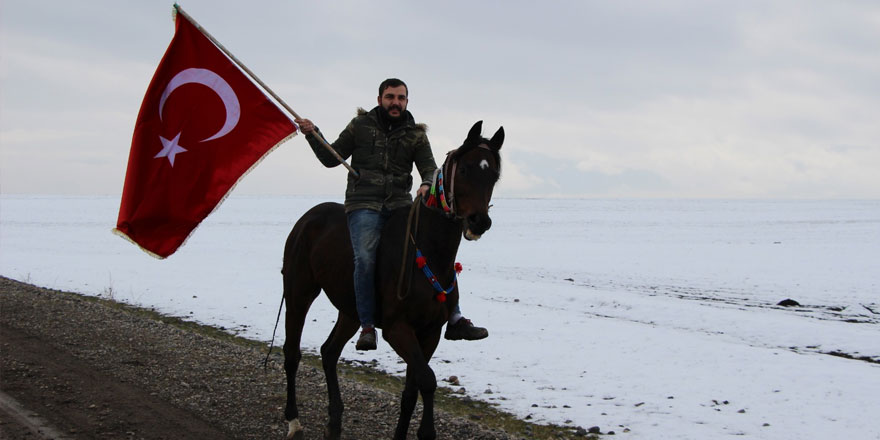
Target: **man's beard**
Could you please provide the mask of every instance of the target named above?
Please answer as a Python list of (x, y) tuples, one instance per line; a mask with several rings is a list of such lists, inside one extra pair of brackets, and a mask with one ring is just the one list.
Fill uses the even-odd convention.
[[(398, 105), (391, 105), (387, 110), (384, 106), (380, 106), (383, 112), (383, 116), (390, 122), (398, 122), (404, 119), (406, 110)], [(399, 112), (398, 116), (392, 116), (389, 112), (393, 109), (397, 109)]]

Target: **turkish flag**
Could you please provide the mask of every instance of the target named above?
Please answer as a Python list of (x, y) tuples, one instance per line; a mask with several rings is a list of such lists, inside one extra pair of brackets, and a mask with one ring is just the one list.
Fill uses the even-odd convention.
[(212, 212), (241, 178), (267, 154), (296, 133), (296, 125), (199, 30), (182, 15), (177, 13), (175, 34), (153, 77), (141, 106), (134, 131), (117, 224), (114, 232), (132, 241), (154, 256), (164, 258), (175, 252), (202, 220)]

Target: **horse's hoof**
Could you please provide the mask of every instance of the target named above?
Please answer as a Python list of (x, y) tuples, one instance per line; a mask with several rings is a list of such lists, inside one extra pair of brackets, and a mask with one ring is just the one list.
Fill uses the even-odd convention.
[(304, 440), (305, 438), (303, 429), (298, 419), (294, 419), (289, 422), (289, 430), (285, 440)]
[(418, 440), (435, 440), (437, 436), (436, 434), (436, 430), (432, 428), (430, 429), (424, 429), (426, 430), (419, 429), (417, 433), (417, 436)]
[(326, 426), (324, 432), (323, 440), (339, 440), (341, 437), (341, 428), (333, 428), (329, 426)]

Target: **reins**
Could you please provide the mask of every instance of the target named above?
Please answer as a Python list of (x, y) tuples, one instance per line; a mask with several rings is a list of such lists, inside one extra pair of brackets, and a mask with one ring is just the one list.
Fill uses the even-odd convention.
[[(416, 238), (418, 234), (419, 219), (419, 215), (421, 207), (421, 195), (417, 195), (408, 215), (406, 232), (404, 239), (401, 264), (396, 293), (397, 298), (402, 301), (408, 297), (411, 280), (410, 260), (409, 255), (410, 242), (415, 249), (415, 261), (419, 268), (425, 275), (431, 284), (438, 293), (435, 297), (440, 302), (446, 302), (446, 295), (450, 293), (457, 285), (457, 277), (462, 268), (461, 264), (456, 262), (454, 265), (453, 281), (451, 286), (444, 289), (428, 266), (426, 258), (422, 254), (416, 243)], [(452, 219), (453, 217), (447, 213), (448, 218)], [(406, 289), (402, 288), (406, 283)]]
[[(410, 283), (410, 263), (409, 254), (410, 242), (415, 247), (417, 246), (415, 238), (418, 234), (419, 215), (422, 202), (422, 195), (418, 194), (414, 200), (408, 215), (406, 231), (404, 236), (401, 265), (397, 286), (397, 299), (402, 300), (408, 296)], [(440, 206), (446, 214), (451, 216), (454, 211), (450, 205), (447, 205), (444, 192), (442, 174), (442, 169), (447, 167), (447, 163), (452, 153), (457, 150), (451, 150), (447, 155), (447, 159), (441, 167), (435, 170), (432, 180), (429, 199), (425, 204), (429, 207), (440, 205)], [(406, 280), (406, 289), (403, 288), (405, 278)], [(436, 202), (439, 197), (440, 203)]]
[[(446, 160), (434, 173), (428, 199), (425, 203), (427, 207), (439, 207), (450, 218), (460, 218), (456, 215), (454, 189), (455, 174), (458, 160), (450, 160), (458, 149), (448, 151)], [(401, 265), (397, 286), (397, 299), (402, 300), (408, 297), (410, 281), (410, 263), (409, 254), (410, 242), (417, 250), (416, 239), (418, 232), (419, 214), (422, 202), (422, 195), (418, 194), (408, 214), (407, 225), (403, 245)], [(452, 173), (448, 175), (449, 183), (449, 192), (444, 191), (444, 170)], [(479, 148), (490, 150), (487, 144), (478, 144)], [(406, 279), (407, 288), (403, 288)]]
[[(458, 161), (453, 159), (453, 155), (458, 149), (448, 151), (445, 162), (434, 173), (428, 199), (425, 203), (427, 207), (439, 207), (450, 218), (460, 218), (456, 215), (454, 187), (455, 177)], [(418, 194), (409, 212), (403, 246), (401, 268), (397, 286), (397, 299), (402, 300), (408, 296), (409, 290), (409, 279), (407, 283), (407, 288), (403, 290), (404, 280), (409, 278), (410, 271), (409, 266), (410, 262), (409, 255), (410, 242), (417, 249), (415, 237), (418, 233), (419, 213), (422, 202), (422, 195)], [(445, 192), (444, 183), (444, 170), (448, 172), (449, 192)], [(481, 143), (476, 147), (492, 151), (486, 143)], [(412, 230), (415, 223), (415, 231)]]
[[(410, 283), (409, 274), (409, 260), (408, 256), (410, 239), (415, 246), (415, 240), (414, 236), (417, 236), (418, 232), (419, 215), (422, 196), (418, 194), (412, 205), (408, 215), (406, 231), (404, 236), (401, 265), (400, 273), (397, 285), (397, 299), (402, 300), (408, 296)], [(403, 291), (403, 286), (405, 277), (407, 280), (407, 288)], [(412, 221), (415, 217), (415, 222)]]

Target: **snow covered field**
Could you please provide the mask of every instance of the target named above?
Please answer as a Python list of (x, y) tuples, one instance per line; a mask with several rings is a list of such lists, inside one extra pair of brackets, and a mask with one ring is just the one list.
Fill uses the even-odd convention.
[[(880, 252), (880, 201), (777, 201), (496, 199), (492, 208), (493, 228), (478, 242), (463, 242), (459, 258), (465, 268), (460, 278), (464, 315), (490, 330), (490, 338), (480, 342), (442, 342), (432, 363), (439, 379), (457, 375), (465, 393), (532, 420), (613, 431), (622, 439), (710, 439), (737, 436), (771, 439), (847, 438), (880, 439)], [(178, 253), (161, 262), (113, 234), (119, 197), (5, 196), (0, 197), (0, 274), (42, 286), (107, 297), (226, 328), (243, 336), (269, 341), (281, 295), (281, 258), (284, 241), (296, 218), (325, 197), (232, 197), (207, 219)], [(323, 298), (313, 305), (303, 339), (305, 349), (315, 351), (329, 332), (336, 314)], [(401, 374), (405, 367), (382, 340), (378, 351), (361, 354), (348, 347), (342, 357), (361, 362), (376, 360), (381, 368)], [(802, 306), (782, 308), (775, 304), (790, 297)]]

